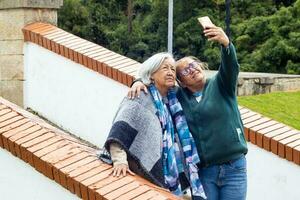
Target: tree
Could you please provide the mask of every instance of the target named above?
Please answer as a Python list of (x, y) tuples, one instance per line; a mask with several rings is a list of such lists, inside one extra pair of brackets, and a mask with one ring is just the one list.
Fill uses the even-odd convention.
[[(121, 54), (141, 62), (156, 52), (167, 51), (167, 33), (168, 1), (152, 0), (64, 0), (64, 6), (59, 10), (58, 19), (59, 27)], [(289, 73), (299, 73), (300, 59), (300, 33), (300, 0), (233, 0), (230, 8), (231, 16), (231, 38), (237, 48), (239, 62), (243, 71), (255, 71)], [(219, 45), (208, 41), (203, 35), (200, 26), (197, 21), (197, 17), (208, 15), (215, 24), (225, 29), (225, 0), (188, 0), (175, 0), (174, 5), (174, 54), (176, 58), (190, 55), (195, 56), (208, 63), (211, 69), (218, 69), (220, 57)]]

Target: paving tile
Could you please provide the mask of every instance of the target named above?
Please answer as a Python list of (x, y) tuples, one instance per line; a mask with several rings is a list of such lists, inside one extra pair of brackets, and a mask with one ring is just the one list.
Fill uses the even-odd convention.
[(251, 111), (248, 109), (244, 107), (239, 110), (241, 115), (242, 115), (248, 112), (254, 112), (252, 111)]
[(263, 118), (258, 119), (260, 120), (256, 120), (252, 122), (250, 122), (245, 124), (244, 122), (243, 126), (244, 124), (244, 129), (245, 137), (247, 141), (250, 141), (250, 135), (249, 137), (250, 132), (249, 134), (251, 128), (262, 124), (267, 122), (271, 120), (271, 119), (263, 117)]
[(78, 176), (73, 179), (73, 184), (75, 191), (75, 192), (77, 195), (77, 196), (81, 197), (81, 193), (80, 186), (84, 180), (88, 179), (97, 175), (101, 172), (107, 171), (104, 174), (112, 172), (111, 171), (111, 166), (102, 164), (103, 165), (101, 165), (90, 170)]
[[(93, 162), (99, 158), (93, 157), (95, 156), (91, 156), (83, 159), (70, 165), (60, 169), (57, 171), (58, 173), (60, 184), (67, 189), (68, 189), (67, 181), (67, 177), (69, 174), (70, 173), (78, 168), (88, 165), (88, 164)], [(55, 170), (54, 172), (54, 176), (56, 177), (55, 174)]]
[(300, 146), (300, 139), (299, 139), (295, 141), (286, 145), (285, 149), (286, 153), (286, 159), (290, 161), (293, 161), (293, 149), (298, 146)]
[(159, 194), (158, 195), (149, 199), (150, 200), (166, 200), (169, 199)]
[(100, 59), (105, 59), (105, 58), (117, 56), (115, 55), (117, 54), (109, 50), (108, 50), (104, 52), (95, 57), (94, 58), (94, 59), (99, 61), (99, 62), (103, 63), (104, 62)]
[(96, 200), (98, 195), (103, 196), (104, 196), (109, 193), (117, 189), (123, 187), (121, 186), (126, 185), (131, 183), (135, 180), (130, 176), (126, 176), (121, 179), (114, 182), (104, 187), (97, 190), (96, 191)]
[(298, 133), (294, 135), (284, 139), (280, 141), (279, 140), (278, 147), (278, 155), (283, 158), (287, 157), (286, 156), (285, 148), (287, 144), (291, 143), (299, 139), (300, 139), (300, 134), (298, 131)]
[(56, 39), (59, 38), (60, 38), (64, 36), (68, 35), (70, 34), (60, 29), (55, 29), (54, 31), (50, 33), (49, 31), (49, 33), (44, 35), (44, 38), (45, 36), (48, 40), (52, 40), (51, 41)]
[(8, 108), (6, 105), (2, 104), (0, 104), (0, 110)]
[[(258, 138), (261, 136), (263, 137), (262, 139), (263, 145), (262, 145), (265, 150), (271, 151), (271, 140), (272, 138), (282, 134), (291, 130), (291, 128), (286, 126), (283, 126), (283, 127), (270, 132), (262, 135), (258, 134), (257, 137)], [(261, 139), (257, 139), (257, 140), (261, 141)]]
[(3, 133), (2, 135), (2, 139), (3, 145), (5, 148), (5, 149), (9, 151), (8, 140), (8, 138), (20, 132), (21, 131), (28, 129), (33, 126), (36, 125), (29, 121), (24, 124), (22, 124), (22, 125)]
[(21, 139), (26, 136), (36, 132), (42, 129), (43, 128), (37, 125), (35, 125), (25, 130), (21, 131), (16, 134), (12, 136), (8, 139), (8, 144), (9, 150), (12, 154), (16, 156), (15, 147), (15, 141), (19, 139)]
[(108, 177), (97, 182), (89, 186), (88, 187), (88, 199), (90, 200), (94, 200), (96, 199), (95, 192), (96, 190), (101, 188), (113, 182), (122, 178), (123, 177), (109, 176)]
[(107, 77), (112, 78), (112, 69), (109, 65), (107, 68)]
[(114, 53), (114, 54), (107, 56), (103, 58), (97, 59), (100, 61), (107, 64), (107, 62), (115, 60), (115, 59), (119, 60), (120, 59), (124, 59), (122, 58), (124, 57), (119, 54)]
[[(36, 145), (27, 149), (29, 153), (27, 158), (29, 163), (30, 164), (34, 167), (40, 172), (46, 171), (45, 170), (44, 166), (40, 161), (40, 157), (41, 157), (49, 153), (65, 146), (69, 144), (65, 139), (58, 137), (54, 138), (53, 137), (50, 141), (48, 140), (39, 145)], [(37, 148), (40, 148), (38, 151)]]
[[(81, 153), (82, 151), (81, 149), (74, 145), (75, 146), (70, 145), (66, 145), (60, 149), (50, 153), (40, 158), (40, 160), (45, 162), (46, 171), (45, 172), (47, 177), (54, 179), (54, 171), (53, 169), (55, 164), (61, 161), (63, 161), (71, 157)], [(60, 177), (58, 175), (57, 178), (59, 178)], [(59, 179), (57, 180), (59, 183)]]
[[(109, 169), (102, 171), (99, 173), (84, 180), (79, 183), (80, 193), (82, 198), (84, 199), (88, 199), (89, 194), (88, 193), (88, 186), (90, 186), (100, 181), (105, 180), (110, 178), (112, 172), (111, 168), (107, 168)], [(75, 190), (76, 192), (76, 187)]]
[(40, 150), (35, 152), (32, 154), (33, 162), (35, 169), (40, 172), (46, 175), (47, 174), (46, 169), (45, 162), (42, 161), (41, 158), (42, 157), (50, 153), (66, 146), (70, 145), (70, 143), (65, 140), (61, 140), (46, 147)]
[(18, 116), (19, 115), (15, 112), (11, 112), (9, 113), (8, 113), (0, 117), (0, 123), (1, 123), (14, 117)]
[(54, 179), (57, 183), (60, 183), (60, 177), (59, 179), (60, 172), (59, 174), (60, 169), (61, 169), (82, 160), (87, 157), (91, 155), (85, 152), (82, 151), (74, 155), (72, 155), (68, 158), (63, 160), (61, 160), (55, 163), (52, 163), (52, 168)]
[(158, 195), (158, 192), (153, 190), (150, 190), (132, 199), (133, 200), (142, 200), (149, 199)]
[(67, 40), (69, 41), (63, 42), (62, 42), (59, 44), (60, 48), (60, 55), (61, 55), (67, 58), (71, 58), (69, 56), (69, 46), (75, 43), (75, 44), (79, 42), (82, 42), (82, 39), (78, 37), (74, 37), (74, 38)]
[[(70, 192), (75, 193), (75, 186), (74, 188), (75, 180), (73, 180), (77, 177), (80, 177), (77, 179), (82, 179), (85, 173), (87, 173), (92, 170), (102, 165), (102, 163), (97, 160), (96, 160), (84, 166), (80, 167), (77, 168), (68, 174), (66, 178), (67, 180), (67, 187)], [(86, 178), (88, 178), (87, 176)]]
[(84, 56), (88, 56), (89, 58), (89, 55), (94, 53), (97, 52), (104, 50), (104, 48), (98, 45), (95, 45), (95, 46), (88, 48), (84, 50), (81, 50), (80, 53)]
[[(136, 65), (137, 62), (133, 62), (135, 63), (131, 62), (131, 63), (126, 61), (125, 59), (123, 62), (123, 63), (118, 64), (118, 65), (115, 63), (110, 64), (112, 67), (112, 75), (113, 73), (112, 77), (114, 80), (118, 80), (117, 76), (118, 77), (117, 73), (118, 74), (119, 72), (123, 73), (119, 70), (121, 69), (124, 70), (128, 69), (132, 69), (137, 70), (137, 69), (135, 66), (133, 69), (132, 65)], [(113, 65), (115, 64), (116, 66)], [(120, 62), (122, 62), (121, 60)]]
[[(147, 193), (152, 190), (151, 189), (151, 188), (145, 185), (141, 185), (143, 186), (140, 186), (134, 189), (119, 197), (117, 198), (123, 198), (121, 199), (128, 200), (135, 199), (146, 193)], [(152, 196), (148, 197), (151, 198), (151, 197)], [(145, 197), (144, 199), (146, 199)]]
[(256, 145), (257, 145), (262, 148), (263, 148), (263, 143), (262, 139), (265, 134), (275, 131), (277, 131), (277, 130), (282, 128), (283, 126), (284, 128), (284, 125), (280, 123), (276, 123), (278, 124), (275, 124), (271, 126), (267, 127), (256, 132)]
[[(100, 71), (97, 72), (103, 71), (102, 72), (102, 74), (105, 76), (107, 76), (107, 67), (108, 67), (105, 63), (101, 63), (100, 65), (101, 67)], [(98, 64), (98, 66), (99, 66), (99, 65)], [(98, 69), (99, 71), (99, 68)]]
[(4, 109), (0, 110), (0, 117), (6, 114), (11, 112), (11, 109), (7, 108), (8, 109)]
[(243, 119), (243, 123), (247, 124), (248, 123), (256, 121), (262, 118), (262, 116), (258, 114), (254, 113), (254, 115), (250, 117)]
[(63, 49), (61, 45), (61, 41), (66, 41), (74, 39), (74, 40), (77, 39), (77, 38), (70, 34), (66, 35), (65, 35), (61, 37), (53, 39), (52, 41), (55, 45), (55, 47), (54, 52), (58, 54), (63, 55), (63, 52), (60, 51), (63, 51)]
[(246, 113), (241, 115), (241, 119), (243, 120), (248, 118), (251, 117), (258, 115), (257, 113), (250, 111), (249, 111)]
[(44, 25), (46, 26), (41, 26), (35, 29), (34, 28), (34, 32), (31, 31), (31, 41), (37, 44), (39, 44), (39, 39), (41, 31), (42, 32), (48, 31), (47, 32), (50, 30), (53, 30), (54, 28), (48, 25)]
[(24, 143), (31, 141), (38, 137), (43, 135), (49, 132), (50, 131), (46, 129), (42, 129), (40, 130), (35, 132), (22, 138), (15, 141), (15, 145), (14, 146), (16, 154), (17, 157), (22, 158), (21, 150), (20, 146)]
[(134, 72), (138, 70), (140, 68), (141, 64), (140, 63), (136, 63), (136, 64), (131, 65), (128, 67), (124, 68), (120, 68), (119, 71), (126, 73)]
[(136, 181), (134, 181), (117, 189), (112, 192), (109, 193), (104, 196), (104, 198), (109, 199), (114, 199), (122, 197), (123, 200), (129, 199), (130, 195), (126, 194), (127, 193), (134, 190), (135, 189), (139, 190), (141, 185)]
[(271, 150), (274, 154), (278, 154), (278, 142), (289, 137), (294, 135), (298, 133), (299, 132), (295, 130), (291, 130), (289, 131), (284, 133), (280, 135), (276, 136), (272, 138), (271, 139)]
[(52, 132), (49, 132), (45, 134), (33, 139), (33, 140), (23, 143), (19, 146), (21, 153), (21, 157), (23, 161), (30, 163), (33, 167), (33, 162), (32, 153), (41, 149), (52, 144), (53, 143), (64, 139), (61, 137), (57, 137), (57, 135), (56, 134)]
[(39, 30), (39, 29), (47, 27), (50, 27), (44, 24), (40, 24), (42, 25), (36, 27), (33, 29), (31, 29), (28, 36), (29, 36), (30, 40), (31, 41), (35, 43), (37, 43), (37, 38), (36, 37), (37, 33)]
[(43, 28), (45, 29), (41, 30), (40, 31), (37, 37), (38, 37), (38, 41), (37, 44), (41, 46), (43, 46), (43, 37), (44, 39), (43, 35), (48, 34), (52, 31), (53, 31), (56, 29), (52, 27), (46, 27), (48, 28)]
[(8, 118), (9, 119), (5, 119), (5, 120), (0, 122), (0, 132), (2, 128), (9, 125), (22, 119), (24, 119), (24, 117), (15, 113), (16, 115), (13, 116)]
[(129, 59), (129, 60), (128, 62), (120, 63), (111, 63), (112, 67), (117, 68), (115, 69), (119, 69), (129, 67), (136, 66), (140, 66), (141, 64), (135, 61)]
[(112, 52), (108, 50), (109, 49), (103, 48), (97, 51), (93, 52), (92, 52), (88, 54), (89, 57), (95, 59), (96, 61), (96, 58), (101, 56), (110, 54)]
[(250, 142), (254, 144), (256, 144), (256, 137), (257, 131), (258, 131), (265, 128), (272, 126), (275, 124), (277, 124), (279, 123), (273, 120), (272, 120), (270, 121), (269, 121), (265, 123), (255, 126), (249, 129), (249, 134)]
[(74, 54), (75, 54), (74, 57), (74, 61), (80, 64), (83, 64), (83, 60), (82, 55), (80, 52), (82, 50), (84, 50), (95, 46), (95, 44), (86, 42), (81, 45), (75, 48), (73, 48)]
[(63, 147), (67, 145), (71, 145), (69, 144), (71, 143), (64, 139), (60, 140), (59, 139), (58, 137), (58, 141), (46, 147), (43, 147), (43, 148), (39, 150), (34, 152), (34, 155), (39, 158), (48, 154)]
[(112, 68), (112, 78), (115, 80), (117, 80), (117, 74), (119, 70), (119, 69), (129, 67), (133, 64), (136, 64), (137, 62), (132, 63), (128, 62), (128, 59), (123, 59), (125, 60), (120, 60), (119, 62), (113, 63), (108, 63), (110, 62), (106, 63), (109, 64)]
[(127, 79), (127, 86), (130, 87), (133, 82), (135, 78), (133, 76), (129, 76), (128, 74)]
[(59, 45), (59, 53), (60, 55), (65, 57), (69, 59), (69, 56), (68, 51), (69, 51), (65, 45), (63, 44), (66, 43), (70, 43), (75, 42), (80, 40), (80, 38), (74, 37), (73, 37), (69, 39), (64, 42), (61, 42), (57, 45)]
[(135, 61), (131, 60), (124, 56), (121, 56), (120, 54), (120, 56), (116, 58), (111, 60), (105, 61), (105, 63), (113, 67), (114, 68), (116, 68), (112, 65), (116, 65), (126, 63), (138, 63)]
[(121, 60), (116, 62), (116, 61), (113, 60), (106, 62), (114, 68), (118, 69), (126, 67), (132, 65), (140, 64), (141, 65), (140, 63), (134, 60), (130, 59), (127, 58), (127, 57), (123, 57), (125, 58)]
[(293, 151), (293, 162), (298, 165), (300, 165), (300, 146), (298, 146), (294, 148)]
[[(98, 73), (103, 74), (102, 62), (101, 64), (99, 61), (95, 60), (93, 60), (93, 69), (96, 67), (97, 68), (97, 72), (100, 72)], [(96, 66), (95, 65), (96, 62)]]
[(119, 74), (118, 76), (118, 81), (122, 83), (126, 85), (128, 85), (129, 81), (128, 78), (132, 77), (127, 75), (132, 72), (136, 72), (136, 70), (137, 70), (135, 66), (132, 66), (128, 68), (124, 68), (118, 69), (121, 71), (118, 73), (121, 74), (121, 80), (119, 81)]
[(77, 53), (76, 48), (81, 48), (79, 47), (85, 46), (87, 45), (86, 41), (82, 39), (83, 40), (77, 40), (79, 41), (75, 43), (75, 42), (65, 47), (69, 48), (68, 49), (68, 52), (70, 57), (69, 58), (75, 62), (79, 63), (78, 62), (78, 51)]

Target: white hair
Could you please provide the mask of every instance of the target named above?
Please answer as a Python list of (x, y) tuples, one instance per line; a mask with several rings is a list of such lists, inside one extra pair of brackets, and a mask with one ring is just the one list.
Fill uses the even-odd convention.
[(172, 58), (173, 60), (173, 55), (169, 53), (165, 52), (163, 52), (155, 54), (143, 62), (142, 65), (139, 70), (138, 75), (139, 77), (145, 85), (149, 85), (151, 82), (151, 75), (156, 72), (164, 61), (164, 60), (168, 58)]

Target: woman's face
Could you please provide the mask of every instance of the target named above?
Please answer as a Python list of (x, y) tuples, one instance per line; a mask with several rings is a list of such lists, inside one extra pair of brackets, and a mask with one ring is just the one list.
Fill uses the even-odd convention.
[(175, 60), (172, 58), (168, 58), (164, 60), (164, 61), (156, 72), (153, 73), (151, 77), (154, 82), (155, 86), (160, 90), (160, 89), (164, 90), (164, 91), (169, 89), (175, 85), (176, 74), (175, 67)]
[(196, 61), (191, 58), (188, 57), (181, 59), (179, 63), (177, 63), (177, 68), (176, 68), (179, 80), (186, 86), (191, 86), (198, 85), (205, 82), (206, 77), (204, 72), (197, 61)]

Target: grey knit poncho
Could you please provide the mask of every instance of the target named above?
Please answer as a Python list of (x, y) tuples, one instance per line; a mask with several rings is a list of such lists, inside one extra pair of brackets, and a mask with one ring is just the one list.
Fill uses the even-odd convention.
[(140, 175), (143, 176), (152, 182), (160, 186), (165, 187), (161, 156), (162, 158), (162, 131), (160, 123), (155, 113), (156, 111), (150, 94), (146, 95), (142, 92), (139, 98), (132, 100), (125, 98), (120, 105), (114, 120), (106, 142), (105, 143), (105, 149), (108, 150), (111, 143), (117, 143), (127, 152), (129, 166), (131, 170)]

